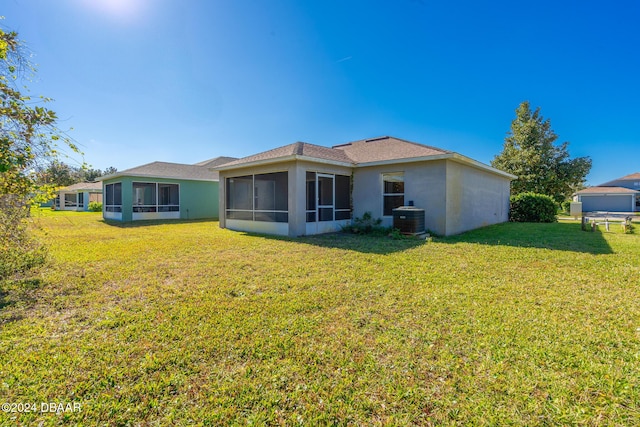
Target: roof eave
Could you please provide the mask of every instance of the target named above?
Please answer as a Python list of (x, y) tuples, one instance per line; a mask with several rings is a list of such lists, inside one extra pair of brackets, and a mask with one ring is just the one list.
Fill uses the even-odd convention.
[(209, 168), (213, 171), (225, 171), (257, 166), (267, 165), (294, 160), (296, 159), (297, 155), (288, 155), (288, 156), (250, 161), (233, 165), (222, 165), (217, 167)]
[(300, 155), (296, 155), (296, 160), (313, 162), (316, 163), (326, 164), (336, 166), (351, 167), (355, 167), (354, 163), (328, 159), (324, 159), (308, 156)]
[(448, 154), (443, 154), (427, 156), (412, 157), (383, 160), (357, 163), (355, 167), (360, 167), (381, 166), (393, 164), (404, 163), (410, 163), (439, 160), (451, 158), (451, 153), (446, 153)]
[(154, 179), (152, 178), (167, 179), (181, 180), (192, 181), (198, 181), (217, 182), (220, 180), (217, 178), (202, 178), (182, 177), (162, 175), (151, 174), (129, 173), (117, 173), (111, 175), (102, 177), (96, 180), (102, 181), (120, 178), (124, 177), (145, 178)]
[(457, 153), (444, 153), (435, 155), (394, 159), (378, 161), (358, 163), (355, 167), (362, 167), (379, 166), (403, 163), (411, 163), (442, 160), (452, 160), (461, 163), (502, 176), (511, 180), (517, 179), (517, 176), (508, 173), (492, 167)]
[(598, 196), (619, 195), (623, 195), (632, 196), (640, 193), (640, 191), (635, 190), (631, 189), (628, 189), (629, 191), (587, 191), (583, 190), (573, 193), (573, 195), (589, 195)]
[(302, 155), (289, 155), (280, 157), (267, 159), (258, 160), (227, 166), (223, 165), (218, 167), (211, 168), (211, 170), (218, 171), (226, 171), (245, 168), (268, 165), (293, 161), (307, 161), (315, 163), (327, 164), (337, 166), (350, 167), (354, 167), (354, 164), (350, 162), (345, 162)]

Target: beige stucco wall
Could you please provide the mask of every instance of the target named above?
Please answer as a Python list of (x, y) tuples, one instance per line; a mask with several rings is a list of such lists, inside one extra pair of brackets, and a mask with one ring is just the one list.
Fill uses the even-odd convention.
[(382, 173), (405, 172), (405, 205), (412, 201), (417, 208), (425, 209), (425, 227), (432, 232), (443, 235), (452, 235), (483, 226), (508, 221), (510, 179), (452, 160), (444, 159), (431, 161), (363, 167), (354, 169), (354, 187), (353, 191), (354, 217), (361, 217), (366, 212), (371, 212), (374, 218), (382, 218), (384, 226), (391, 226), (394, 218), (383, 216), (383, 192)]
[(357, 168), (354, 172), (353, 200), (354, 208), (354, 217), (362, 217), (365, 212), (370, 212), (374, 218), (383, 218), (383, 226), (393, 226), (393, 216), (383, 217), (383, 190), (382, 173), (404, 172), (405, 178), (405, 205), (413, 200), (415, 207), (425, 209), (425, 227), (439, 234), (445, 234), (446, 228), (445, 214), (446, 206), (444, 202), (446, 198), (446, 160), (437, 160), (429, 162), (394, 164)]
[(458, 234), (473, 229), (489, 225), (508, 221), (510, 186), (509, 179), (469, 165), (447, 160), (446, 232), (444, 234), (449, 235)]
[[(289, 221), (287, 229), (273, 225), (273, 234), (286, 234), (290, 236), (308, 235), (306, 219), (306, 171), (353, 176), (353, 218), (362, 217), (365, 212), (371, 212), (374, 218), (382, 218), (384, 226), (392, 226), (393, 216), (383, 217), (383, 192), (382, 173), (403, 172), (405, 177), (405, 205), (412, 201), (416, 207), (425, 209), (425, 225), (428, 230), (441, 235), (452, 235), (483, 226), (508, 221), (510, 179), (466, 163), (449, 159), (441, 159), (430, 161), (399, 163), (353, 168), (298, 160), (220, 172), (220, 227), (227, 227), (225, 218), (226, 178), (245, 175), (288, 171), (288, 197)], [(244, 231), (269, 232), (270, 223), (261, 223), (259, 228), (251, 228), (253, 224), (240, 224)], [(323, 231), (339, 231), (339, 225), (333, 223), (335, 230), (327, 229)]]

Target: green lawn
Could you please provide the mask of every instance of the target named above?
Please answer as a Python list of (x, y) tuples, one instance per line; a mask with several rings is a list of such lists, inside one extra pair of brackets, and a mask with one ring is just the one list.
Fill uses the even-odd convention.
[(63, 425), (343, 425), (640, 425), (640, 233), (624, 234), (615, 227), (611, 232), (582, 233), (579, 223), (535, 224), (501, 224), (454, 237), (424, 241), (337, 235), (293, 239), (267, 237), (222, 230), (211, 221), (116, 225), (104, 223), (98, 213), (34, 212), (33, 230), (49, 244), (53, 266), (38, 276), (16, 284), (3, 283), (0, 293), (0, 403), (48, 402), (81, 405), (80, 411), (60, 413), (0, 413), (0, 425)]

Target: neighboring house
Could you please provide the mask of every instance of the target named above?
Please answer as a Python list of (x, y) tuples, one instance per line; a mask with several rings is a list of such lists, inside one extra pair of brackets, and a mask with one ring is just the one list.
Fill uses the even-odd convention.
[(236, 159), (228, 157), (219, 157), (193, 165), (163, 162), (155, 162), (114, 173), (100, 178), (104, 191), (103, 215), (104, 219), (128, 222), (138, 220), (161, 219), (183, 219), (218, 218), (218, 172), (210, 170), (211, 168)]
[(86, 182), (82, 183), (77, 183), (59, 190), (54, 202), (54, 206), (56, 210), (88, 211), (88, 206), (90, 202), (102, 202), (102, 184), (99, 182)]
[(483, 226), (508, 221), (510, 182), (517, 177), (456, 153), (391, 137), (385, 137), (362, 140), (330, 148), (299, 142), (227, 163), (215, 168), (220, 174), (221, 185), (219, 195), (221, 228), (290, 236), (310, 235), (341, 230), (342, 226), (350, 224), (352, 217), (361, 217), (368, 211), (375, 218), (381, 218), (385, 227), (393, 224), (393, 209), (405, 205), (414, 205), (425, 210), (425, 224), (427, 229), (442, 235), (452, 235)]
[(598, 186), (590, 187), (575, 193), (574, 200), (582, 203), (582, 212), (589, 212), (601, 211), (608, 212), (635, 212), (640, 211), (640, 173), (634, 173), (605, 183)]

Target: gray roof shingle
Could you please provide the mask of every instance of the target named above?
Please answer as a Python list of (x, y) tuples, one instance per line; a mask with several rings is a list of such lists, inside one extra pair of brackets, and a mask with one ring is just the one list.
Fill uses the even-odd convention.
[(118, 172), (111, 175), (100, 177), (99, 180), (109, 179), (121, 176), (131, 176), (155, 178), (168, 178), (205, 181), (216, 181), (219, 179), (218, 172), (210, 170), (207, 166), (203, 166), (164, 162), (157, 161)]
[(77, 183), (63, 188), (59, 190), (61, 191), (102, 191), (102, 182), (81, 182), (83, 183)]

